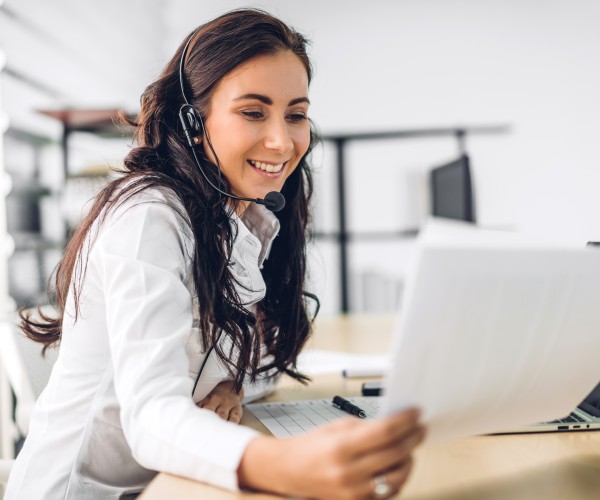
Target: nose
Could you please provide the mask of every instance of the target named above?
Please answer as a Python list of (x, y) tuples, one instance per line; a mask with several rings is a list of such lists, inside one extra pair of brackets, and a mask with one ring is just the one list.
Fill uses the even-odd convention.
[(294, 149), (294, 143), (288, 129), (288, 126), (285, 120), (273, 119), (266, 130), (264, 141), (265, 148), (283, 154), (288, 153)]

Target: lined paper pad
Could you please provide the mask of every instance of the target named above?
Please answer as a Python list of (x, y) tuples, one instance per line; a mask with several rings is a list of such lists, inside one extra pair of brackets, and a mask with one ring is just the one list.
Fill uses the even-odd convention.
[[(340, 418), (352, 416), (347, 413), (333, 406), (331, 399), (320, 399), (318, 400), (307, 400), (291, 402), (254, 404), (246, 405), (246, 409), (250, 410), (275, 437), (284, 438), (298, 435)], [(378, 413), (380, 397), (354, 397), (346, 399), (364, 410), (367, 414), (367, 418), (374, 418)]]

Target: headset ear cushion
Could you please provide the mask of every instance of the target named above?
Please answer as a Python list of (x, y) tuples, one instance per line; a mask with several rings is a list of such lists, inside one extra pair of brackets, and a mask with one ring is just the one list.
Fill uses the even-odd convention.
[(187, 109), (186, 114), (186, 118), (189, 125), (192, 130), (196, 133), (200, 133), (200, 126), (195, 112), (191, 109)]

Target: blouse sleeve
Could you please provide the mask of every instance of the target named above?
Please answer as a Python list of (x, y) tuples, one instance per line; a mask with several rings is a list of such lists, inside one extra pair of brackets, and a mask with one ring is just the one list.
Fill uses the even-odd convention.
[(136, 461), (145, 468), (171, 473), (233, 490), (238, 490), (237, 469), (247, 444), (257, 435), (256, 431), (225, 421), (211, 411), (198, 408), (191, 398), (193, 382), (188, 375), (189, 361), (184, 347), (192, 325), (191, 297), (185, 282), (187, 265), (186, 253), (189, 245), (181, 229), (183, 222), (175, 210), (162, 202), (145, 202), (128, 208), (119, 216), (109, 221), (99, 235), (91, 255), (99, 271), (106, 301), (106, 315), (111, 354), (114, 366), (115, 390), (121, 409), (120, 416), (124, 434)]

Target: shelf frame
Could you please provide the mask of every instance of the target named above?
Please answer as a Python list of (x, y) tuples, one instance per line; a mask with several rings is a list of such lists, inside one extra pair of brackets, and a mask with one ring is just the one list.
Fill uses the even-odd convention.
[(510, 130), (510, 126), (506, 124), (494, 125), (440, 127), (413, 129), (404, 129), (325, 134), (320, 138), (325, 142), (333, 143), (336, 153), (336, 172), (337, 176), (336, 193), (338, 216), (338, 231), (333, 233), (314, 233), (315, 239), (335, 239), (338, 245), (339, 267), (339, 290), (340, 312), (345, 314), (350, 312), (349, 293), (349, 268), (348, 245), (351, 240), (375, 240), (414, 237), (418, 232), (418, 228), (386, 232), (370, 233), (351, 233), (348, 229), (348, 224), (346, 194), (346, 147), (349, 142), (364, 141), (451, 137), (455, 138), (459, 155), (466, 154), (466, 135), (496, 134), (507, 134)]

